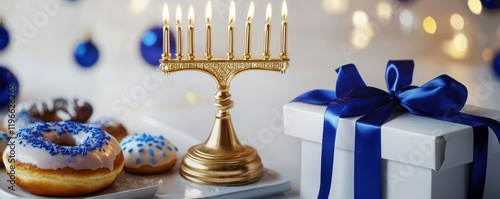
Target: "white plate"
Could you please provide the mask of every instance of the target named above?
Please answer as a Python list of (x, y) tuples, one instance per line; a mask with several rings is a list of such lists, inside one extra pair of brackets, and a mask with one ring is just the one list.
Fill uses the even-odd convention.
[[(182, 178), (179, 173), (179, 163), (183, 154), (185, 154), (188, 148), (201, 142), (187, 134), (177, 130), (152, 118), (146, 117), (137, 118), (131, 119), (125, 123), (129, 129), (133, 129), (132, 133), (138, 133), (147, 132), (153, 134), (161, 134), (179, 148), (178, 159), (179, 161), (173, 169), (165, 173), (156, 175), (134, 175), (123, 172), (118, 178), (112, 186), (104, 190), (82, 197), (74, 197), (77, 198), (115, 198), (119, 199), (130, 198), (158, 198), (167, 199), (190, 198), (204, 198), (208, 197), (215, 198), (252, 198), (263, 197), (282, 193), (291, 189), (291, 184), (289, 180), (282, 179), (279, 174), (269, 170), (266, 170), (263, 178), (257, 182), (248, 185), (238, 186), (212, 186), (193, 183)], [(33, 195), (24, 191), (19, 187), (16, 186), (14, 191), (9, 190), (8, 176), (3, 169), (0, 172), (0, 198), (47, 198)]]

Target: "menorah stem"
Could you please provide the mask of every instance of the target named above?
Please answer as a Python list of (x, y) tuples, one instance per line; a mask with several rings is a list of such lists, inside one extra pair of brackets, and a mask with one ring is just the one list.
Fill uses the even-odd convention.
[(215, 106), (219, 108), (209, 137), (204, 144), (203, 147), (204, 148), (212, 150), (216, 149), (216, 150), (224, 152), (239, 152), (244, 151), (244, 147), (240, 143), (237, 137), (232, 124), (231, 117), (229, 113), (229, 109), (233, 107), (233, 101), (231, 100), (231, 96), (227, 88), (219, 88), (219, 90), (215, 96)]
[(181, 166), (181, 175), (186, 178), (192, 181), (208, 184), (229, 185), (238, 185), (251, 183), (260, 179), (263, 174), (263, 167), (260, 158), (255, 149), (251, 147), (241, 145), (236, 135), (233, 127), (229, 110), (233, 105), (229, 91), (229, 87), (219, 87), (218, 91), (215, 95), (215, 105), (218, 109), (214, 123), (209, 138), (202, 144), (191, 147), (188, 152), (184, 157)]

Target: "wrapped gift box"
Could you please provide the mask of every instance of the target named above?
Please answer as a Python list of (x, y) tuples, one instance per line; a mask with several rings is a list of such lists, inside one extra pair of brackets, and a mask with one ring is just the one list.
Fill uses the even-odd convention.
[[(396, 111), (382, 127), (381, 142), (382, 159), (381, 172), (382, 198), (389, 199), (452, 199), (467, 199), (473, 154), (473, 135), (472, 127), (413, 115), (408, 113)], [(284, 105), (285, 133), (302, 139), (301, 184), (300, 194), (302, 198), (317, 198), (320, 182), (321, 148), (324, 114), (326, 107), (297, 102)], [(354, 152), (354, 131), (356, 118), (340, 118), (337, 133), (337, 139), (335, 144), (334, 171), (331, 185), (330, 198), (336, 198), (345, 199), (354, 198)], [(483, 198), (500, 198), (500, 147), (494, 133), (489, 131), (489, 147), (486, 184)], [(482, 108), (467, 106), (461, 111), (463, 112), (500, 120), (500, 112)]]

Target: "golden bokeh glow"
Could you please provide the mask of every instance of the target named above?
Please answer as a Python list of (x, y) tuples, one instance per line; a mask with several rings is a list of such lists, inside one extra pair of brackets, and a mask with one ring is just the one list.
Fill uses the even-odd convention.
[(485, 48), (482, 53), (482, 56), (485, 61), (491, 61), (493, 58), (493, 51), (489, 48)]
[(433, 34), (435, 33), (437, 29), (437, 25), (435, 20), (430, 16), (429, 16), (425, 18), (423, 22), (423, 27), (426, 33), (427, 32), (429, 34)]
[(385, 1), (382, 1), (378, 3), (376, 7), (376, 11), (378, 18), (384, 21), (390, 21), (392, 14), (392, 8), (389, 2)]
[(368, 16), (365, 11), (360, 10), (358, 10), (354, 12), (352, 16), (352, 20), (354, 27), (361, 28), (366, 27), (368, 24)]
[(464, 20), (462, 16), (460, 14), (454, 13), (450, 18), (450, 22), (452, 26), (455, 30), (462, 30), (464, 27)]
[(131, 12), (135, 14), (139, 14), (146, 10), (150, 2), (149, 0), (131, 0), (128, 7)]
[(459, 33), (455, 35), (453, 39), (453, 43), (456, 49), (460, 50), (461, 51), (465, 51), (468, 47), (468, 41), (466, 36), (462, 33)]
[(471, 12), (477, 15), (481, 14), (482, 10), (482, 5), (480, 1), (481, 0), (468, 0), (468, 6)]
[(323, 0), (323, 7), (326, 12), (329, 13), (335, 14), (340, 13), (344, 13), (347, 11), (348, 5), (348, 0)]
[(351, 37), (350, 41), (353, 46), (358, 49), (364, 49), (368, 46), (371, 41), (371, 39), (370, 35), (367, 35), (363, 29), (359, 28), (354, 28), (351, 33)]

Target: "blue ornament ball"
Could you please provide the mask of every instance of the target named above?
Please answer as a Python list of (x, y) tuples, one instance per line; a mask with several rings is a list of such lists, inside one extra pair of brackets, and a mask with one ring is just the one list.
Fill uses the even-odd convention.
[(5, 67), (0, 65), (0, 108), (5, 108), (10, 102), (14, 102), (18, 95), (19, 91), (19, 84), (18, 80), (14, 74), (9, 70)]
[(499, 9), (500, 7), (500, 0), (481, 0), (482, 5), (487, 8), (491, 10)]
[(493, 60), (492, 61), (492, 66), (496, 75), (498, 76), (496, 77), (500, 77), (500, 51), (498, 51), (495, 56)]
[(99, 52), (97, 48), (90, 39), (77, 45), (75, 49), (74, 56), (75, 59), (78, 64), (83, 68), (89, 68), (93, 66), (98, 60), (99, 56)]
[(2, 24), (0, 24), (0, 51), (1, 51), (7, 47), (9, 43), (10, 39), (10, 37), (8, 32)]
[[(160, 26), (156, 26), (146, 31), (143, 35), (141, 39), (140, 46), (140, 51), (143, 58), (147, 63), (154, 67), (159, 66), (159, 61), (163, 52), (163, 28)], [(175, 58), (176, 48), (176, 44), (174, 35), (170, 30), (170, 50), (173, 58)]]

